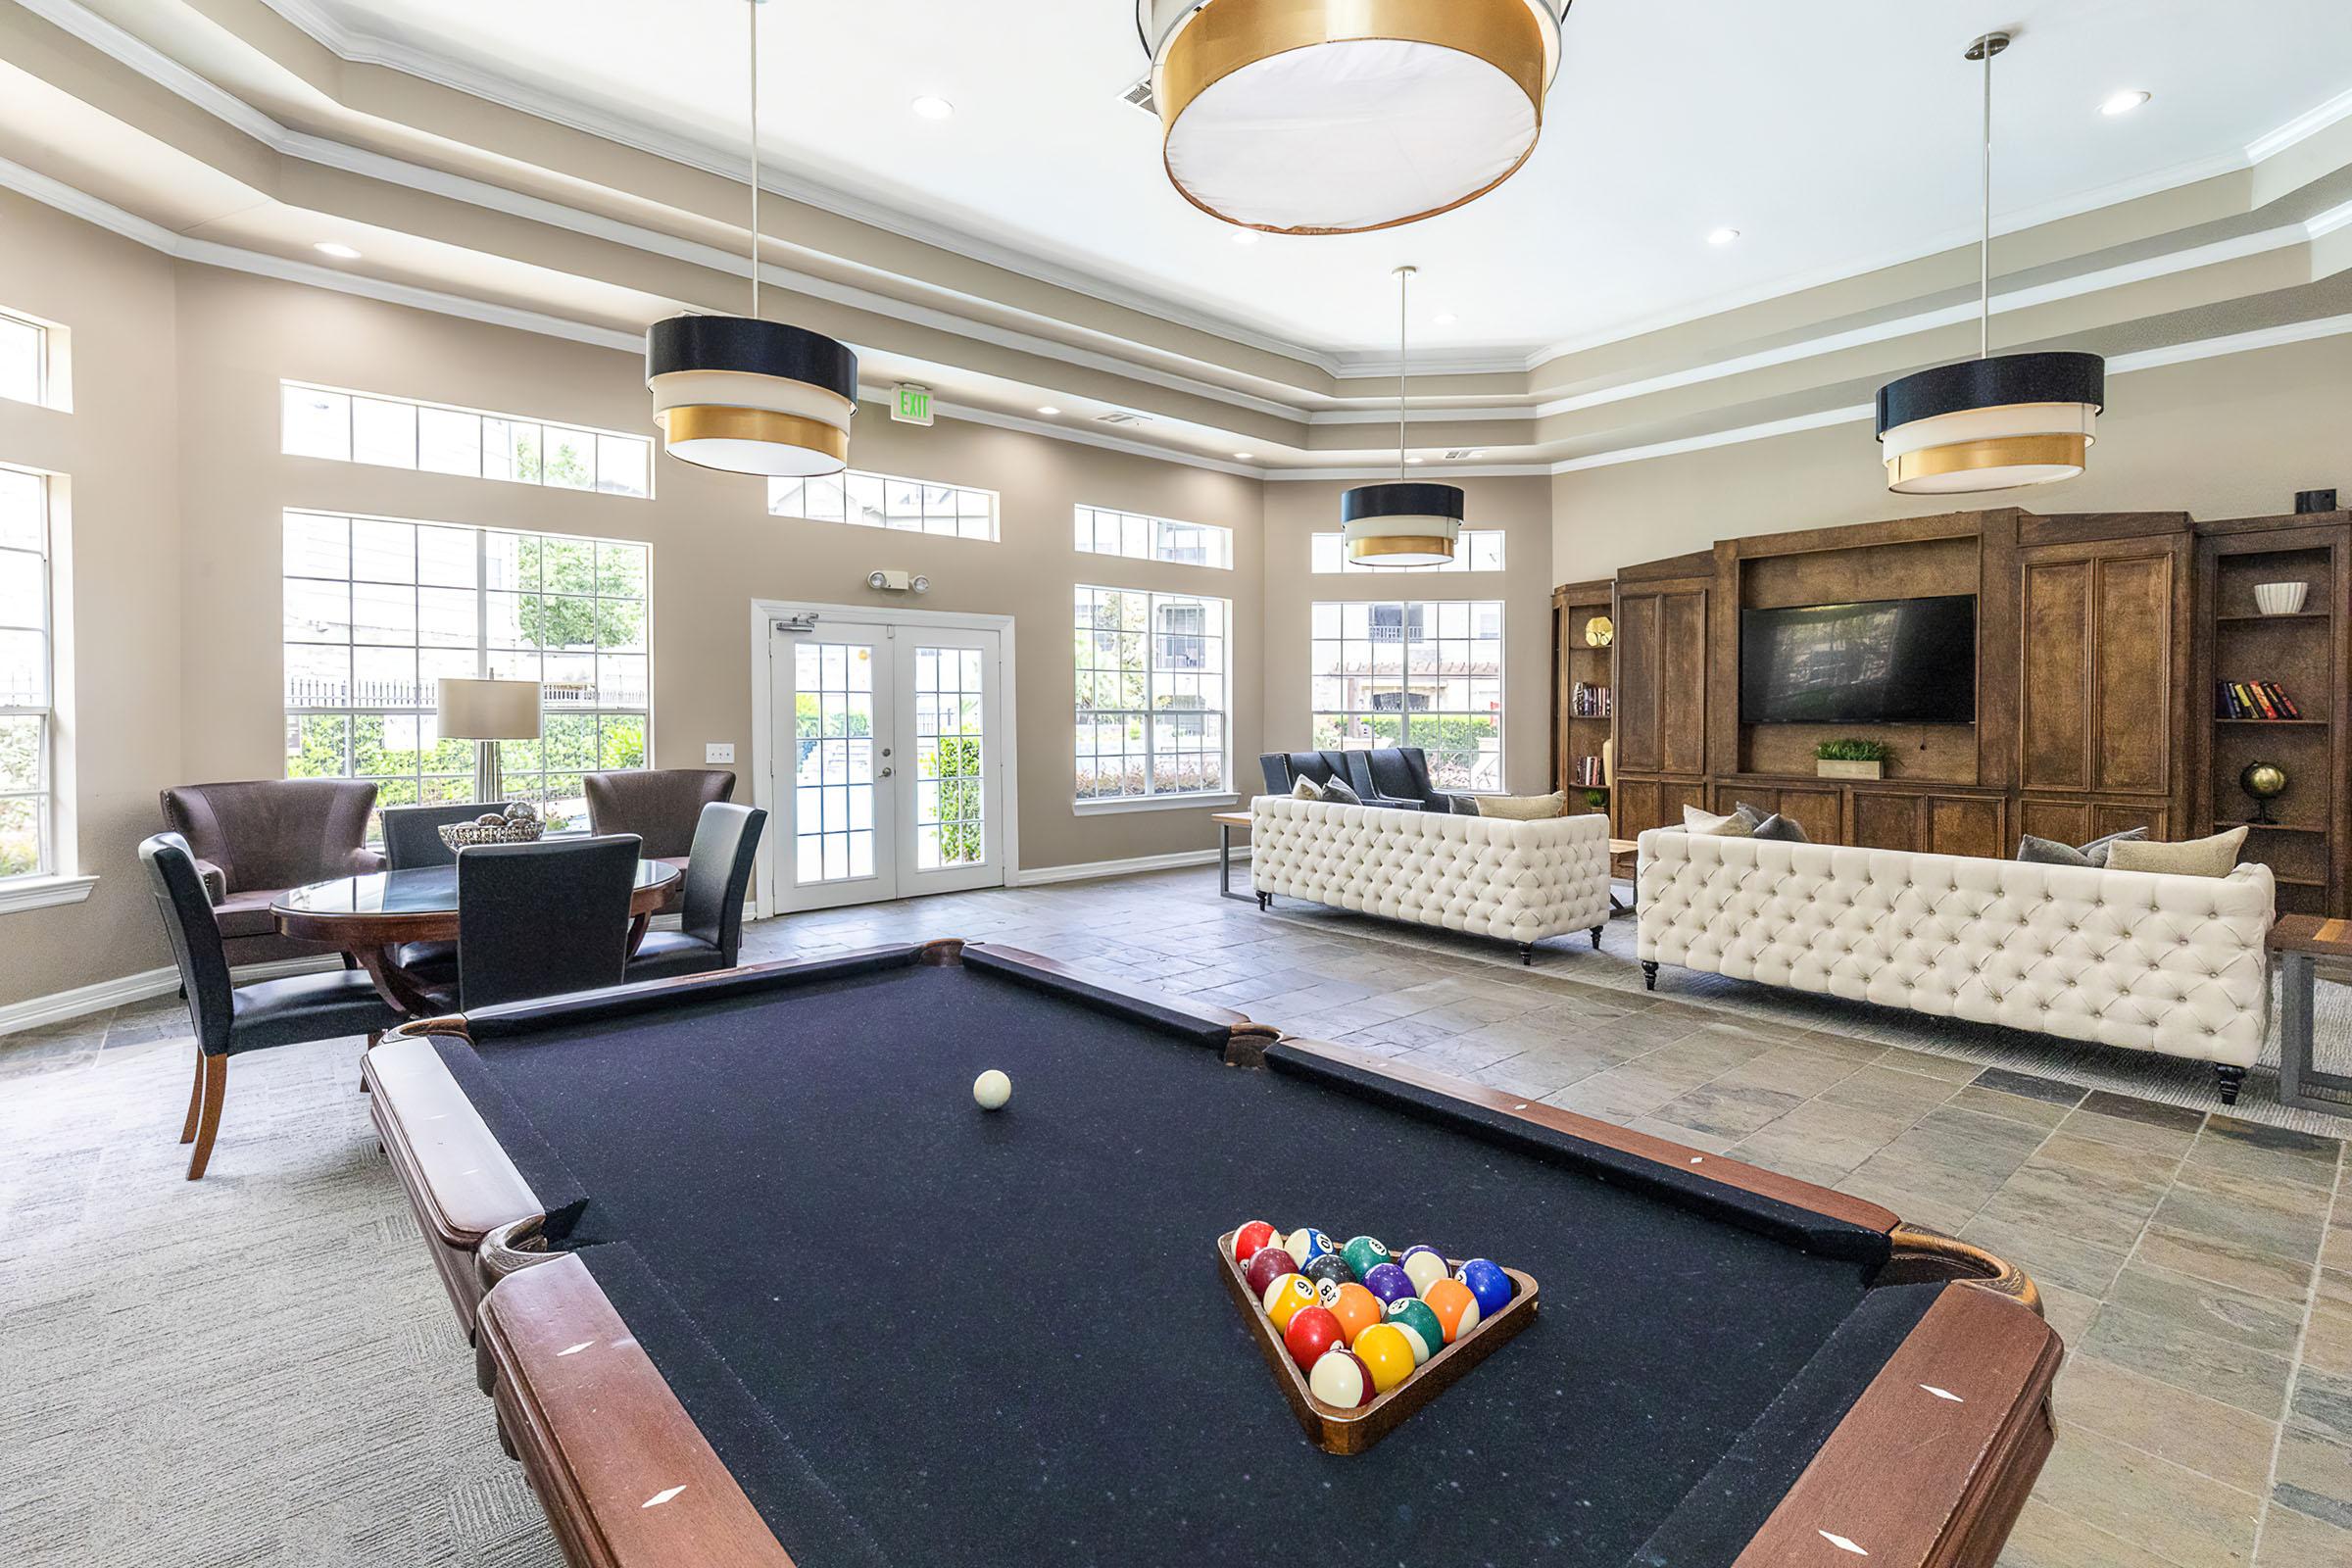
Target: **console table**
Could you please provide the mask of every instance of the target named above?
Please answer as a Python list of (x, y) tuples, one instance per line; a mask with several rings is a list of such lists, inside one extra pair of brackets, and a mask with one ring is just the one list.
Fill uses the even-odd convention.
[(1252, 819), (1248, 811), (1211, 813), (1210, 820), (1219, 826), (1219, 895), (1223, 898), (1255, 903), (1255, 895), (1251, 892), (1235, 892), (1232, 887), (1232, 841), (1235, 828), (1249, 829)]
[(2352, 1113), (2352, 1076), (2323, 1072), (2314, 1065), (2315, 959), (2322, 956), (2352, 960), (2352, 920), (2292, 913), (2278, 919), (2272, 928), (2268, 946), (2280, 956), (2282, 1002), (2279, 1099), (2282, 1104), (2339, 1114)]

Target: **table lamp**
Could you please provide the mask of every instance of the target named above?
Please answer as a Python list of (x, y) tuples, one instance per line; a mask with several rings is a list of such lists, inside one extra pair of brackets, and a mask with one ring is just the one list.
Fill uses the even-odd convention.
[(538, 739), (541, 735), (541, 687), (538, 681), (463, 678), (443, 678), (438, 681), (436, 712), (441, 737), (476, 741), (475, 803), (486, 805), (500, 800), (502, 788), (498, 742), (509, 739)]

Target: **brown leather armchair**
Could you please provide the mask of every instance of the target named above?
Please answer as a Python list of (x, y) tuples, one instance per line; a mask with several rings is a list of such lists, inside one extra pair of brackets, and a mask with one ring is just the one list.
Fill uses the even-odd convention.
[(222, 782), (173, 787), (161, 792), (162, 812), (167, 827), (186, 840), (213, 904), (227, 962), (243, 964), (333, 952), (333, 948), (278, 936), (269, 907), (284, 890), (307, 883), (384, 869), (384, 856), (365, 847), (366, 827), (378, 791), (373, 783), (333, 778)]
[[(735, 773), (726, 769), (645, 769), (586, 774), (584, 790), (592, 833), (597, 835), (635, 834), (642, 842), (642, 858), (664, 861), (685, 873), (704, 805), (729, 803), (735, 783)], [(673, 909), (682, 902), (683, 878), (664, 906)]]

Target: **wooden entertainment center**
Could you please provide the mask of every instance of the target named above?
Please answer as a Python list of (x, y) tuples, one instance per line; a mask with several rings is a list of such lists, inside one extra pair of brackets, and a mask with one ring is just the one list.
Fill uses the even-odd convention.
[[(1626, 567), (1613, 580), (1566, 585), (1554, 592), (1554, 777), (1576, 802), (1587, 798), (1575, 764), (1614, 738), (1608, 807), (1618, 838), (1680, 820), (1685, 805), (1725, 811), (1741, 801), (1788, 815), (1815, 841), (2005, 858), (2025, 833), (2075, 843), (2136, 825), (2161, 838), (2195, 838), (2257, 816), (2239, 774), (2256, 760), (2283, 768), (2289, 786), (2270, 807), (2278, 822), (2252, 828), (2244, 856), (2275, 868), (2280, 912), (2347, 913), (2348, 688), (2352, 688), (2352, 513), (2196, 521), (2183, 513), (2043, 515), (2004, 509), (1720, 541), (1712, 550)], [(1740, 611), (1941, 596), (1977, 597), (1976, 722), (1963, 724), (1752, 724), (1740, 722)], [(1836, 737), (1882, 740), (1895, 751), (1881, 781), (1816, 777), (1814, 746)], [(2301, 716), (2222, 717), (2219, 682), (2277, 682)], [(2262, 613), (2254, 588), (2274, 583), (2305, 583), (2304, 603), (2290, 613)], [(1606, 679), (1612, 713), (1603, 720), (1571, 710), (1574, 690)], [(1602, 612), (1614, 621), (1605, 673), (1584, 628)]]

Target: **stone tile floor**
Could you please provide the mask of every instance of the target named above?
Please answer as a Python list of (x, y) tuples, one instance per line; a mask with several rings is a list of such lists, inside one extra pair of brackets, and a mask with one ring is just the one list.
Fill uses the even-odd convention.
[[(1621, 959), (1577, 951), (1531, 971), (1399, 943), (1399, 929), (1332, 921), (1307, 928), (1213, 896), (1213, 872), (1186, 871), (1042, 888), (997, 890), (793, 916), (747, 929), (747, 961), (948, 935), (1013, 943), (1117, 979), (1220, 1003), (1291, 1033), (1339, 1041), (1741, 1158), (1880, 1201), (1910, 1219), (1978, 1241), (2034, 1273), (2070, 1353), (2058, 1388), (2059, 1442), (2001, 1562), (2014, 1568), (2352, 1567), (2352, 1181), (2342, 1141), (2139, 1100), (1829, 1031), (1758, 1019), (1627, 988)], [(28, 1078), (91, 1065), (104, 1053), (185, 1034), (176, 1005), (161, 1001), (0, 1040), (0, 1098)]]

